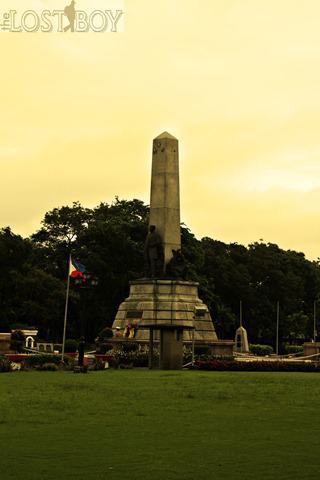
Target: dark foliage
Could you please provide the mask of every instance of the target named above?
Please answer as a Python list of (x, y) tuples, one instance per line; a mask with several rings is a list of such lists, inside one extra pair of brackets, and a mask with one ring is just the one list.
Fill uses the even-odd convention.
[(77, 352), (78, 348), (78, 341), (73, 339), (67, 339), (65, 342), (65, 352), (68, 353), (73, 353)]
[[(86, 209), (77, 201), (70, 207), (61, 207), (46, 213), (40, 230), (27, 240), (15, 234), (8, 227), (0, 230), (0, 302), (1, 316), (0, 331), (8, 331), (15, 324), (38, 327), (40, 339), (61, 343), (69, 252), (86, 266), (88, 272), (99, 279), (98, 286), (80, 285), (71, 282), (67, 331), (68, 338), (78, 338), (83, 334), (88, 342), (92, 342), (102, 330), (112, 325), (118, 306), (129, 293), (129, 281), (143, 276), (143, 250), (148, 221), (148, 207), (136, 199), (128, 201), (116, 199), (111, 205), (103, 203), (92, 209)], [(188, 278), (200, 283), (199, 294), (209, 307), (219, 338), (233, 338), (235, 330), (239, 324), (239, 303), (242, 299), (244, 324), (251, 343), (274, 345), (276, 324), (276, 302), (280, 301), (280, 346), (290, 343), (300, 343), (313, 336), (313, 301), (319, 297), (320, 273), (319, 263), (307, 261), (302, 253), (281, 250), (276, 244), (257, 242), (245, 247), (236, 243), (228, 244), (206, 237), (199, 241), (186, 227), (182, 225), (182, 251), (188, 267)]]
[[(62, 364), (60, 356), (52, 354), (42, 354), (44, 355), (38, 354), (40, 355), (28, 355), (26, 359), (24, 361), (24, 365), (27, 367), (34, 367), (41, 366), (45, 364), (53, 364), (51, 363), (58, 365)], [(71, 363), (74, 361), (70, 357), (66, 356), (64, 358), (64, 363), (67, 364)]]
[(273, 349), (272, 347), (268, 345), (254, 344), (250, 344), (249, 348), (251, 353), (255, 354), (253, 355), (263, 356), (270, 355), (273, 353)]
[(0, 373), (5, 373), (10, 372), (11, 368), (11, 362), (6, 357), (0, 356)]
[(44, 363), (43, 365), (39, 365), (37, 368), (37, 370), (42, 371), (58, 371), (59, 369), (58, 365), (54, 363)]
[(23, 332), (19, 330), (15, 330), (17, 331), (12, 332), (11, 336), (10, 349), (18, 353), (22, 353), (24, 345), (24, 342), (25, 338)]
[(303, 354), (304, 348), (303, 350), (303, 346), (295, 345), (290, 345), (286, 344), (284, 347), (284, 350), (286, 354)]

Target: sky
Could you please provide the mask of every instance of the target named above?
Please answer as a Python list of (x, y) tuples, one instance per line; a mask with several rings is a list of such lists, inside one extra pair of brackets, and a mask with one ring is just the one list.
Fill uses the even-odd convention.
[[(90, 208), (102, 202), (112, 202), (116, 195), (126, 199), (139, 198), (149, 203), (152, 150), (152, 139), (166, 130), (180, 140), (181, 219), (198, 238), (208, 236), (226, 242), (238, 242), (246, 245), (259, 240), (276, 243), (282, 248), (303, 251), (309, 259), (320, 257), (320, 2), (316, 0), (163, 0), (127, 0), (121, 3), (124, 13), (117, 32), (16, 33), (0, 31), (1, 72), (0, 83), (0, 227), (10, 226), (15, 233), (27, 236), (38, 229), (46, 211), (77, 201)], [(16, 9), (18, 16), (26, 10), (64, 9), (69, 0), (3, 0), (0, 6), (0, 19), (7, 10)], [(119, 8), (120, 0), (79, 0), (75, 8), (87, 11)]]

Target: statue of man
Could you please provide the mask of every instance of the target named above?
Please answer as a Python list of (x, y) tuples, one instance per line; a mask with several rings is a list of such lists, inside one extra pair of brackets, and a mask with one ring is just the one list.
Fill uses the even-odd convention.
[(172, 250), (173, 255), (169, 262), (167, 266), (166, 272), (168, 276), (168, 277), (172, 278), (181, 279), (186, 279), (187, 271), (187, 265), (186, 260), (180, 249), (176, 250)]
[(145, 243), (145, 247), (144, 251), (146, 264), (147, 276), (152, 278), (161, 277), (163, 274), (164, 259), (163, 244), (160, 234), (156, 231), (156, 227), (154, 225), (150, 225), (148, 234)]

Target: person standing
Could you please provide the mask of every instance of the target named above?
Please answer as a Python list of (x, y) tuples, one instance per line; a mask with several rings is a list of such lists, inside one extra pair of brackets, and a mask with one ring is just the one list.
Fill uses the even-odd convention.
[(69, 24), (68, 26), (64, 28), (64, 32), (68, 31), (70, 28), (71, 32), (74, 32), (74, 27), (76, 15), (75, 5), (75, 1), (73, 0), (72, 0), (71, 4), (65, 7), (64, 11), (64, 15), (68, 18), (69, 22)]

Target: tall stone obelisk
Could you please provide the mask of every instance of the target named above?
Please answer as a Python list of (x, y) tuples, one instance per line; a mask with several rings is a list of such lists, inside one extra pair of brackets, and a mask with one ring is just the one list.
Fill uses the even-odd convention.
[(179, 169), (179, 159), (178, 140), (169, 133), (164, 132), (153, 140), (152, 170), (151, 183), (150, 208), (150, 225), (155, 225), (158, 232), (161, 236), (163, 241), (164, 254), (165, 266), (172, 257), (172, 249), (177, 250), (181, 248), (180, 219)]
[[(113, 326), (116, 342), (126, 341), (132, 339), (143, 344), (150, 340), (148, 328), (155, 331), (155, 340), (160, 342), (160, 358), (171, 358), (174, 364), (175, 353), (179, 350), (180, 360), (182, 362), (182, 342), (191, 345), (192, 341), (192, 332), (194, 328), (194, 341), (201, 345), (205, 344), (213, 347), (218, 343), (220, 349), (224, 348), (224, 344), (218, 341), (208, 307), (204, 303), (198, 296), (198, 283), (169, 275), (165, 276), (163, 271), (158, 277), (152, 276), (130, 281), (130, 295), (120, 305)], [(164, 132), (153, 140), (152, 171), (150, 209), (150, 225), (154, 225), (161, 237), (164, 253), (165, 267), (172, 257), (172, 250), (179, 250), (181, 246), (180, 223), (179, 172), (179, 161), (178, 140), (168, 133)]]

